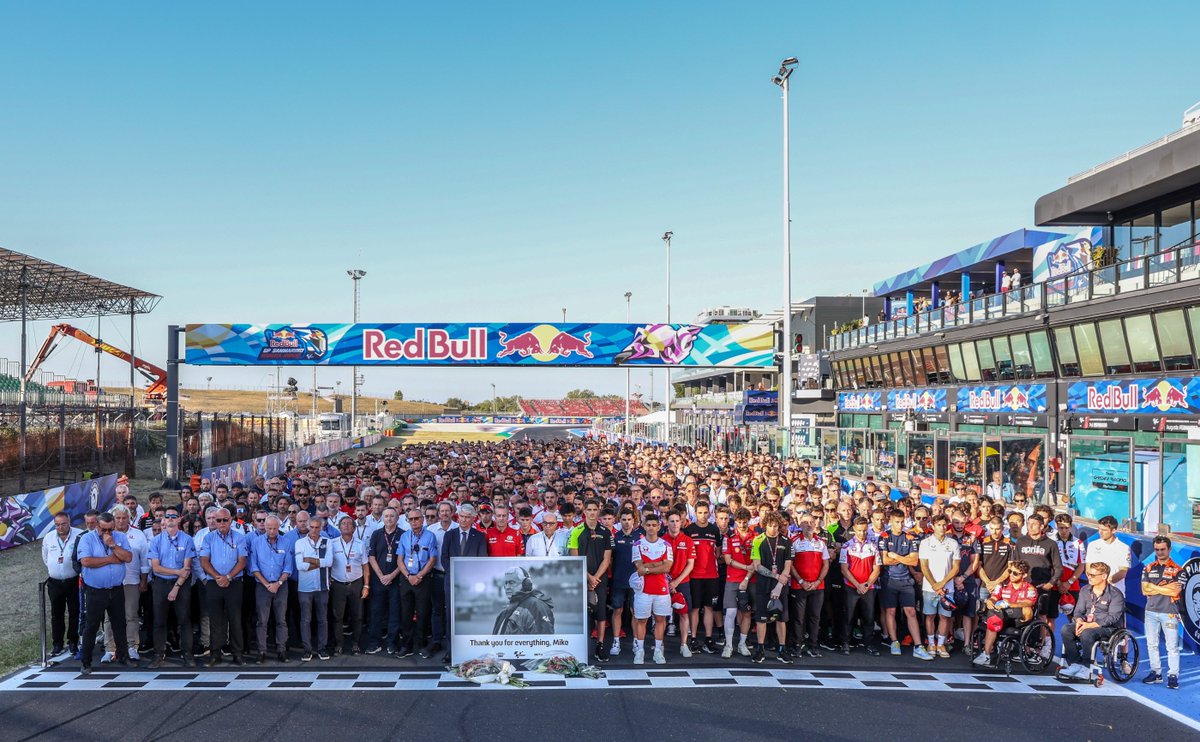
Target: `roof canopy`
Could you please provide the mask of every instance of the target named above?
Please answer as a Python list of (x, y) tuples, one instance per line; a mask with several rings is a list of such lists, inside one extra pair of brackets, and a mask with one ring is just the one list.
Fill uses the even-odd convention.
[(138, 314), (149, 313), (162, 300), (160, 296), (116, 283), (63, 266), (0, 247), (0, 321), (19, 321), (22, 317), (22, 277), (24, 276), (27, 288), (26, 317), (29, 321), (76, 317)]

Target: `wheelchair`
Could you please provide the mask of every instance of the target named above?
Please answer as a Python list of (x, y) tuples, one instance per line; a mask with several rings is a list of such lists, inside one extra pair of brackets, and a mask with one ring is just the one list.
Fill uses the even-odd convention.
[[(1041, 674), (1052, 664), (1056, 642), (1055, 632), (1050, 624), (1035, 615), (1033, 619), (1016, 623), (1003, 629), (997, 636), (992, 652), (993, 668), (1003, 670), (1006, 676), (1011, 675), (1014, 664), (1019, 663), (1028, 674)], [(967, 654), (972, 660), (983, 652), (986, 629), (981, 620), (979, 625), (972, 634), (967, 646)], [(986, 665), (978, 669), (987, 669)]]
[(1132, 632), (1125, 628), (1119, 628), (1109, 638), (1099, 641), (1094, 645), (1089, 667), (1090, 673), (1087, 679), (1063, 676), (1060, 668), (1055, 674), (1056, 679), (1065, 682), (1090, 682), (1095, 688), (1104, 684), (1106, 670), (1109, 677), (1121, 684), (1127, 683), (1135, 675), (1140, 659), (1140, 649)]

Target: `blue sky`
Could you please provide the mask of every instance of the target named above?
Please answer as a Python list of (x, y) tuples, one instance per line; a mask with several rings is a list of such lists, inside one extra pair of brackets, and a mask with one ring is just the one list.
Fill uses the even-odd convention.
[[(727, 3), (305, 3), (18, 3), (0, 1), (0, 245), (163, 294), (158, 310), (139, 321), (138, 344), (152, 360), (165, 360), (165, 326), (175, 322), (346, 321), (350, 316), (349, 267), (363, 267), (363, 321), (554, 321), (565, 306), (572, 321), (624, 321), (624, 291), (632, 291), (634, 321), (660, 321), (665, 314), (662, 231), (673, 230), (673, 316), (677, 322), (721, 303), (770, 309), (781, 305), (781, 105), (770, 77), (784, 56), (801, 58), (792, 89), (794, 297), (854, 292), (896, 272), (1031, 223), (1034, 201), (1073, 174), (1173, 130), (1200, 92), (1181, 83), (1195, 67), (1196, 3), (1161, 1), (1131, 15), (1127, 2), (840, 4)], [(616, 371), (387, 369), (366, 371), (365, 391), (441, 400), (453, 394), (477, 401), (492, 392), (554, 397), (578, 386), (619, 393), (625, 377)], [(263, 369), (188, 370), (185, 384), (264, 385)], [(46, 367), (59, 373), (92, 376), (94, 357), (65, 345)], [(16, 327), (0, 327), (0, 357), (18, 357)], [(127, 342), (128, 326), (120, 319), (102, 324), (104, 338)], [(128, 378), (120, 363), (104, 361), (102, 382)], [(326, 370), (321, 384), (349, 380), (349, 370)], [(50, 325), (42, 322), (31, 332), (36, 347)]]

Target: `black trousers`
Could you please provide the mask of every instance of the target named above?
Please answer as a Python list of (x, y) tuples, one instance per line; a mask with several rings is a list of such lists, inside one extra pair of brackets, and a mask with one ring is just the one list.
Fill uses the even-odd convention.
[(330, 606), (332, 614), (332, 648), (337, 651), (342, 651), (344, 642), (343, 622), (348, 612), (352, 633), (352, 648), (362, 648), (363, 613), (363, 603), (362, 598), (363, 578), (348, 583), (331, 581), (330, 590)]
[(237, 581), (241, 583), (242, 591), (242, 607), (241, 622), (242, 634), (246, 641), (248, 647), (252, 642), (259, 651), (265, 651), (265, 647), (257, 647), (256, 618), (256, 603), (255, 588), (256, 582), (248, 573), (244, 573), (242, 577)]
[(843, 596), (847, 588), (841, 581), (834, 581), (826, 579), (826, 585), (827, 595), (823, 605), (821, 626), (823, 637), (838, 646), (849, 640), (845, 633), (846, 621), (845, 614), (846, 602)]
[(432, 613), (432, 581), (428, 576), (415, 586), (411, 585), (402, 575), (398, 581), (400, 582), (401, 628), (404, 642), (408, 649), (414, 650), (421, 646), (430, 629)]
[(846, 616), (845, 631), (843, 643), (847, 643), (852, 635), (853, 624), (857, 614), (861, 616), (862, 633), (864, 644), (870, 645), (874, 644), (874, 630), (876, 591), (872, 589), (863, 594), (859, 594), (852, 586), (846, 584), (844, 588), (845, 598), (845, 610)]
[(162, 658), (166, 656), (167, 625), (170, 616), (174, 614), (179, 632), (182, 653), (184, 657), (191, 658), (193, 650), (193, 638), (191, 616), (191, 599), (192, 593), (191, 578), (178, 590), (175, 601), (168, 600), (169, 593), (178, 580), (174, 577), (168, 578), (153, 577), (151, 584), (153, 611), (153, 643), (157, 657)]
[(84, 640), (81, 645), (81, 660), (84, 667), (91, 667), (96, 643), (95, 638), (106, 614), (110, 623), (116, 647), (116, 659), (129, 659), (126, 632), (125, 600), (123, 585), (112, 588), (95, 588), (84, 585), (86, 613), (83, 635)]
[(806, 646), (812, 649), (816, 649), (819, 641), (819, 630), (824, 598), (824, 591), (820, 589), (809, 591), (801, 589), (792, 589), (790, 593), (791, 608), (790, 616), (792, 644), (797, 647)]
[(226, 587), (220, 587), (215, 580), (208, 581), (205, 587), (206, 601), (210, 624), (211, 646), (215, 657), (219, 657), (220, 650), (228, 639), (232, 654), (239, 658), (243, 652), (242, 627), (242, 605), (243, 587), (240, 580), (235, 579)]
[(61, 580), (50, 578), (46, 581), (51, 610), (52, 642), (53, 647), (64, 647), (64, 635), (70, 644), (77, 644), (79, 640), (79, 581), (77, 576)]

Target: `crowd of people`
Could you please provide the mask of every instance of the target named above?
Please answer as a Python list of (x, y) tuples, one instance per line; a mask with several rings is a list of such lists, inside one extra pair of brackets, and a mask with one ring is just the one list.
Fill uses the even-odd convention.
[[(997, 632), (1038, 615), (1053, 620), (1063, 611), (1063, 674), (1084, 677), (1092, 646), (1123, 624), (1125, 579), (1132, 560), (1111, 516), (1100, 521), (1098, 537), (1085, 544), (1069, 515), (1029, 502), (962, 489), (931, 498), (915, 485), (906, 493), (886, 492), (870, 482), (848, 493), (839, 478), (805, 460), (780, 461), (767, 455), (612, 443), (596, 439), (411, 444), (322, 463), (247, 483), (208, 482), (151, 495), (145, 504), (125, 492), (112, 512), (89, 512), (80, 530), (61, 512), (41, 548), (49, 576), (54, 652), (74, 651), (88, 674), (100, 642), (103, 662), (139, 663), (146, 652), (152, 668), (175, 656), (184, 665), (327, 659), (340, 654), (414, 655), (451, 663), (448, 620), (453, 606), (447, 568), (459, 557), (584, 556), (593, 663), (627, 654), (635, 664), (700, 653), (787, 664), (828, 653), (904, 654), (931, 662), (959, 654), (977, 629), (987, 637), (974, 663), (986, 666)], [(1166, 628), (1182, 587), (1165, 536), (1155, 541), (1157, 561), (1142, 573), (1148, 613), (1160, 611), (1168, 650), (1167, 683), (1177, 688), (1179, 644)], [(1152, 683), (1162, 680), (1157, 630), (1151, 640)]]

